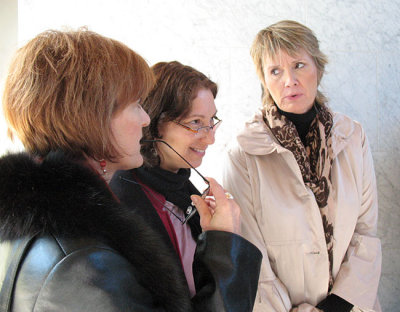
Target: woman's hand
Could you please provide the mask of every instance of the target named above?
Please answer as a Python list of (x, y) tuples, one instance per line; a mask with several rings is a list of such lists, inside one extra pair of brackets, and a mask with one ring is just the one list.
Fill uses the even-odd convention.
[(207, 178), (210, 183), (210, 190), (208, 195), (215, 199), (210, 198), (204, 199), (197, 195), (192, 195), (191, 198), (196, 207), (200, 216), (200, 224), (203, 230), (204, 231), (211, 230), (215, 230), (231, 232), (236, 234), (240, 234), (240, 208), (233, 199), (228, 199), (222, 186), (216, 182), (216, 180), (211, 178)]

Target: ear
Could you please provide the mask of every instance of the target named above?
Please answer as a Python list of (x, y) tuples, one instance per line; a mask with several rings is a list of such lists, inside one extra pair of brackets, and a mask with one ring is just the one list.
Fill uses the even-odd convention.
[(167, 123), (165, 122), (160, 122), (157, 126), (157, 133), (154, 134), (154, 138), (158, 139), (162, 139), (164, 135), (164, 134), (167, 130), (166, 129)]

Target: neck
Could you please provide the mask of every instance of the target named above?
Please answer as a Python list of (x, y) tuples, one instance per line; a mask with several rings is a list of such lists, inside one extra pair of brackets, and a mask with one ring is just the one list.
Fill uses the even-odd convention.
[(114, 163), (108, 162), (106, 163), (106, 167), (104, 168), (106, 172), (104, 172), (102, 167), (100, 166), (100, 162), (91, 158), (87, 157), (88, 163), (107, 183), (108, 184), (111, 180), (112, 177), (116, 170), (114, 169), (112, 165)]
[(312, 122), (315, 118), (317, 114), (317, 112), (315, 106), (312, 106), (310, 110), (305, 113), (301, 114), (298, 114), (286, 112), (281, 110), (277, 107), (280, 114), (286, 116), (294, 125), (295, 126), (301, 140), (304, 146), (306, 143), (306, 137), (309, 131), (310, 126)]
[(166, 166), (164, 162), (163, 163), (161, 160), (160, 165), (159, 167), (164, 170), (169, 171), (173, 173), (177, 173), (178, 172), (180, 168), (176, 169), (169, 166)]

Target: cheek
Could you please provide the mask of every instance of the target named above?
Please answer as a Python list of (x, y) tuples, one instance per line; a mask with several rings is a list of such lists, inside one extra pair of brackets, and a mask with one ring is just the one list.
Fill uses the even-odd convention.
[(308, 89), (309, 89), (311, 94), (314, 95), (316, 94), (318, 86), (318, 81), (316, 73), (315, 74), (311, 74), (307, 79), (308, 85)]
[(267, 89), (270, 94), (275, 101), (276, 98), (279, 94), (280, 93), (279, 88), (279, 83), (278, 83), (275, 81), (270, 81), (266, 83)]

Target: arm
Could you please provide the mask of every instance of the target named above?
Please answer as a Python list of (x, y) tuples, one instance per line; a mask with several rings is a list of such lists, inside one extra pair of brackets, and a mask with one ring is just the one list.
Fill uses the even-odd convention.
[(200, 217), (200, 222), (203, 232), (199, 237), (193, 264), (194, 278), (197, 292), (193, 302), (196, 311), (228, 311), (233, 312), (252, 311), (256, 294), (262, 256), (260, 251), (252, 244), (237, 234), (240, 230), (240, 208), (233, 199), (227, 197), (223, 188), (213, 178), (208, 178), (210, 185), (209, 195), (214, 199), (205, 200), (195, 194), (191, 197), (197, 207)]
[(39, 312), (56, 311), (114, 312), (127, 311), (143, 312), (146, 311), (165, 311), (161, 307), (156, 305), (151, 295), (148, 290), (141, 286), (137, 280), (137, 275), (134, 268), (127, 260), (117, 253), (109, 249), (95, 248), (87, 248), (71, 254), (56, 265), (47, 277), (36, 302), (34, 310)]
[(361, 165), (362, 174), (361, 205), (355, 230), (345, 257), (335, 281), (332, 291), (332, 293), (340, 297), (362, 309), (373, 309), (377, 302), (377, 293), (381, 269), (381, 247), (380, 240), (376, 237), (377, 231), (377, 226), (378, 208), (376, 183), (373, 162), (367, 139), (363, 130), (361, 130), (362, 158)]
[(194, 259), (194, 277), (197, 291), (196, 295), (193, 299), (195, 310), (204, 312), (209, 311), (216, 311), (220, 312), (227, 311), (233, 312), (252, 311), (253, 306), (256, 293), (262, 256), (259, 250), (253, 245), (238, 235), (231, 233), (219, 231), (206, 231), (200, 235)]
[[(70, 254), (55, 265), (45, 279), (33, 311), (42, 312), (58, 311), (113, 312), (130, 311), (134, 312), (191, 311), (214, 312), (231, 311), (250, 311), (253, 305), (261, 260), (261, 254), (254, 246), (242, 238), (234, 234), (223, 232), (206, 232), (201, 235), (199, 240), (195, 258), (194, 273), (198, 294), (193, 298), (191, 303), (186, 291), (182, 289), (181, 299), (168, 295), (168, 302), (156, 300), (156, 296), (141, 284), (138, 279), (138, 271), (142, 268), (136, 268), (123, 257), (112, 249), (106, 248), (93, 247), (79, 250)], [(169, 292), (166, 287), (165, 292)]]
[(243, 151), (238, 150), (234, 150), (229, 152), (228, 156), (225, 162), (223, 181), (223, 185), (228, 191), (232, 193), (241, 208), (241, 223), (242, 235), (258, 247), (261, 251), (263, 255), (263, 259), (255, 306), (255, 311), (272, 311), (276, 312), (289, 311), (291, 307), (290, 299), (287, 290), (280, 280), (276, 276), (272, 270), (269, 262), (267, 250), (263, 236), (258, 224), (256, 213), (257, 209), (263, 208), (254, 204), (257, 200), (254, 197), (251, 185), (252, 183), (247, 165), (245, 156)]

